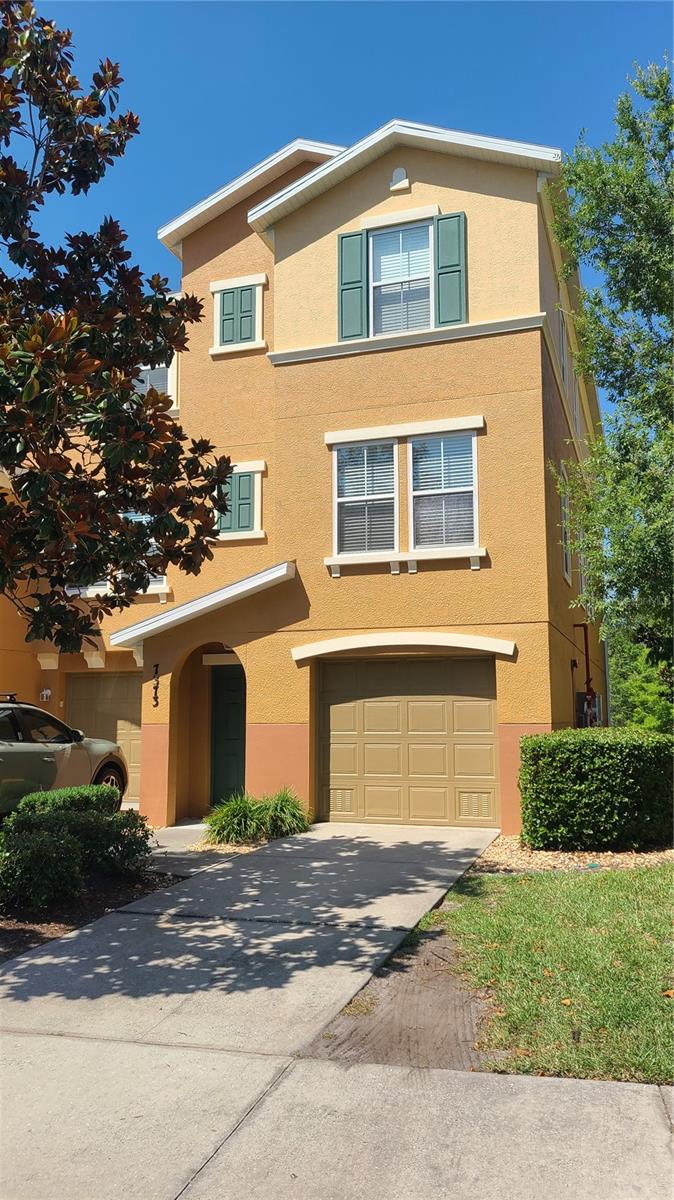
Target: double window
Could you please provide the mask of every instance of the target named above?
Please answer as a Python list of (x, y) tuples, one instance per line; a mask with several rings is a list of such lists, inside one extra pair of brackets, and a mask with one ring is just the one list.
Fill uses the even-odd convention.
[[(477, 540), (475, 433), (461, 432), (408, 438), (409, 551), (437, 551), (443, 548), (474, 547)], [(382, 555), (399, 549), (398, 481), (397, 477), (398, 441), (393, 439), (339, 445), (335, 447), (335, 555)]]

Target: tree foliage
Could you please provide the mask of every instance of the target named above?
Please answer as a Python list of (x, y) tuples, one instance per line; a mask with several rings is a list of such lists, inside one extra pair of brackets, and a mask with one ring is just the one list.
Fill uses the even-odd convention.
[(580, 373), (594, 376), (611, 406), (601, 435), (593, 441), (582, 469), (567, 463), (575, 551), (583, 553), (588, 583), (583, 601), (595, 611), (609, 637), (615, 633), (647, 648), (653, 661), (672, 663), (672, 588), (673, 480), (672, 366), (673, 269), (674, 136), (671, 77), (668, 62), (636, 71), (632, 92), (618, 98), (614, 141), (592, 149), (582, 139), (562, 168), (562, 190), (555, 197), (556, 230), (565, 253), (565, 273), (571, 275), (579, 263), (599, 273), (600, 287), (581, 290), (577, 328), (580, 348), (575, 367)]
[[(169, 413), (171, 399), (157, 391), (140, 389), (140, 367), (163, 365), (187, 346), (187, 327), (201, 318), (201, 304), (194, 296), (171, 297), (165, 277), (147, 277), (132, 263), (122, 228), (109, 216), (95, 232), (70, 233), (59, 247), (45, 244), (39, 233), (39, 211), (61, 195), (86, 193), (123, 154), (140, 126), (134, 113), (117, 114), (121, 76), (118, 65), (104, 60), (85, 89), (73, 73), (72, 35), (37, 15), (31, 4), (2, 4), (0, 40), (0, 589), (26, 617), (29, 639), (49, 639), (63, 651), (76, 651), (95, 631), (101, 615), (124, 607), (170, 564), (195, 575), (208, 557), (217, 511), (224, 510), (221, 487), (229, 474), (229, 459), (216, 457), (209, 439), (189, 438)], [(86, 604), (67, 589), (109, 579), (108, 594)]]
[(611, 719), (614, 726), (635, 726), (661, 733), (671, 732), (674, 725), (674, 708), (671, 697), (671, 681), (665, 664), (655, 664), (650, 661), (646, 647), (633, 644), (620, 635), (613, 635), (608, 647), (609, 674), (611, 693)]

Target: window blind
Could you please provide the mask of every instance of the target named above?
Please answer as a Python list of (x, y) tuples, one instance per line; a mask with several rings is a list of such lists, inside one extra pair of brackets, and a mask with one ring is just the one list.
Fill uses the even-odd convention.
[(337, 452), (337, 553), (355, 553), (395, 549), (394, 447), (391, 443), (338, 447)]
[(472, 434), (457, 434), (443, 437), (416, 439), (412, 444), (413, 531), (415, 547), (432, 547), (473, 544), (475, 537), (474, 486), (474, 440)]

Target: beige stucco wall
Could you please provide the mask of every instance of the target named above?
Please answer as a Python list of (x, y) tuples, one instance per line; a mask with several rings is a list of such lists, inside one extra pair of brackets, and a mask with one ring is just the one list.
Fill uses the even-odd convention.
[(41, 686), (41, 671), (32, 647), (25, 640), (25, 622), (13, 605), (6, 598), (0, 597), (0, 692), (14, 692), (23, 700), (37, 702)]
[[(536, 172), (404, 147), (387, 153), (367, 167), (279, 222), (275, 228), (275, 324), (274, 347), (275, 351), (337, 342), (337, 233), (360, 229), (362, 217), (397, 213), (436, 203), (444, 213), (466, 212), (468, 291), (468, 319), (473, 323), (539, 312), (539, 282), (536, 243), (537, 204)], [(407, 193), (390, 193), (389, 184), (394, 167), (404, 165), (412, 186)]]

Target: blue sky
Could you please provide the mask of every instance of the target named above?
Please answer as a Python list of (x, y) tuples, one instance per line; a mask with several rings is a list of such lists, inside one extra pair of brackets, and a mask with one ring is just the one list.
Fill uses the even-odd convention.
[(584, 126), (592, 143), (610, 137), (615, 100), (635, 62), (660, 61), (671, 40), (671, 8), (667, 2), (551, 2), (395, 3), (223, 3), (194, 0), (132, 0), (125, 2), (41, 3), (37, 0), (40, 13), (73, 30), (76, 74), (86, 80), (101, 56), (119, 61), (125, 80), (121, 105), (138, 113), (142, 129), (124, 157), (86, 197), (58, 199), (40, 221), (45, 234), (57, 241), (65, 230), (94, 229), (104, 214), (113, 214), (128, 232), (134, 258), (145, 272), (161, 271), (177, 287), (180, 264), (156, 240), (157, 227), (298, 135), (347, 145), (393, 117), (570, 148)]

